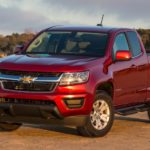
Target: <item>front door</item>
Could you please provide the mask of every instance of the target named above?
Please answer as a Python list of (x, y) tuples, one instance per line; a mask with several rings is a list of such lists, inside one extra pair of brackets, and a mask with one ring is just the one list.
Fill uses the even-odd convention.
[(142, 53), (138, 54), (138, 57), (135, 57), (135, 53), (131, 50), (131, 45), (129, 41), (129, 39), (127, 39), (127, 33), (121, 33), (116, 36), (116, 37), (113, 48), (114, 58), (115, 56), (116, 51), (122, 50), (126, 50), (131, 51), (133, 57), (131, 60), (127, 61), (125, 61), (115, 62), (112, 67), (113, 67), (113, 70), (115, 70), (113, 75), (114, 81), (115, 95), (114, 93), (115, 105), (127, 105), (133, 103), (139, 103), (143, 101), (146, 97), (146, 86), (147, 78), (146, 67), (144, 66), (145, 62), (142, 61), (144, 56)]

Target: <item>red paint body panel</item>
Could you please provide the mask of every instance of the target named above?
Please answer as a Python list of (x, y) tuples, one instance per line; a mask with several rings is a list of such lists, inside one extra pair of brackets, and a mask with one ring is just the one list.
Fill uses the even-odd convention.
[[(112, 53), (112, 49), (115, 37), (119, 33), (129, 31), (134, 31), (134, 30), (127, 29), (105, 28), (97, 27), (57, 27), (48, 29), (44, 30), (45, 31), (51, 30), (70, 31), (74, 30), (81, 31), (102, 32), (109, 33), (109, 38), (105, 57), (103, 58), (94, 57), (72, 56), (59, 56), (39, 57), (31, 55), (30, 56), (24, 55), (15, 55), (9, 56), (1, 60), (0, 69), (15, 70), (21, 71), (38, 72), (69, 72), (90, 71), (90, 76), (88, 82), (80, 85), (64, 86), (57, 86), (53, 93), (39, 93), (17, 92), (0, 89), (0, 96), (4, 98), (16, 98), (38, 100), (47, 100), (55, 102), (60, 112), (63, 116), (88, 115), (92, 108), (92, 104), (94, 100), (95, 94), (97, 87), (104, 83), (111, 83), (113, 86), (113, 102), (115, 107), (123, 107), (128, 105), (132, 105), (140, 103), (150, 102), (150, 81), (148, 77), (150, 76), (150, 67), (149, 63), (150, 61), (150, 57), (146, 53), (143, 45), (141, 41), (141, 45), (143, 52), (139, 57), (132, 59), (128, 61), (113, 62)], [(84, 98), (84, 103), (82, 108), (77, 109), (68, 109), (63, 101), (63, 98), (69, 98), (67, 97), (80, 98)]]

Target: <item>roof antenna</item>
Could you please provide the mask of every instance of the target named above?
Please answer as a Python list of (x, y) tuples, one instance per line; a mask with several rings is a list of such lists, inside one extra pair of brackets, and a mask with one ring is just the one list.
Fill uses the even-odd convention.
[(101, 19), (101, 23), (99, 24), (97, 24), (97, 26), (101, 26), (102, 27), (103, 26), (104, 14), (103, 14)]

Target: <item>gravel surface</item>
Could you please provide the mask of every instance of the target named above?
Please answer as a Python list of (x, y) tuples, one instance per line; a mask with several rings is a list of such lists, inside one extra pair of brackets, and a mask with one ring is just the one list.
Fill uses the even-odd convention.
[(64, 127), (59, 127), (39, 125), (25, 125), (16, 131), (12, 132), (0, 132), (0, 150), (80, 150), (84, 149), (89, 150), (141, 150), (150, 150), (150, 123), (146, 114), (147, 113), (141, 113), (127, 117), (123, 117), (117, 116), (115, 122), (111, 131), (109, 134), (102, 138), (88, 138), (79, 136), (74, 128)]

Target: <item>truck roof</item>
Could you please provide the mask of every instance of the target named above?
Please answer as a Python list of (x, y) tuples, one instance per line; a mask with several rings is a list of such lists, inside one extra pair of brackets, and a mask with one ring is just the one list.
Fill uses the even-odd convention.
[(60, 31), (58, 30), (63, 31), (86, 31), (101, 32), (105, 32), (107, 33), (112, 32), (116, 32), (120, 30), (131, 30), (133, 29), (123, 28), (110, 27), (98, 26), (65, 26), (61, 25), (59, 26), (54, 26), (47, 29), (49, 32), (50, 30), (57, 31), (55, 30)]

